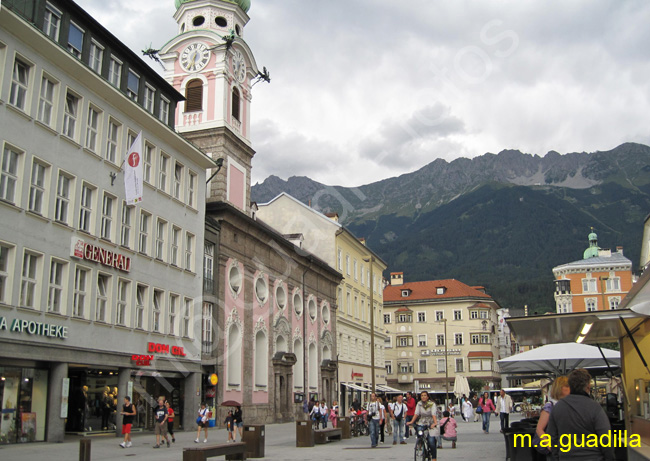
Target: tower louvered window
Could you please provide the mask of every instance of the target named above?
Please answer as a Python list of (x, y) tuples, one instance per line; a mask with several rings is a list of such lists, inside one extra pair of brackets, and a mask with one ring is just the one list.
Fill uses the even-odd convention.
[(186, 87), (186, 95), (185, 111), (189, 112), (202, 111), (203, 85), (202, 81), (198, 79), (194, 79), (189, 82)]

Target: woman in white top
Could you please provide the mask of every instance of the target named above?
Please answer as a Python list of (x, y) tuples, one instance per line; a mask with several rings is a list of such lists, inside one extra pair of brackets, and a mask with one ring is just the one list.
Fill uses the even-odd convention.
[(321, 403), (320, 408), (321, 420), (323, 424), (323, 428), (326, 428), (329, 416), (329, 410), (326, 404), (325, 400), (324, 399)]

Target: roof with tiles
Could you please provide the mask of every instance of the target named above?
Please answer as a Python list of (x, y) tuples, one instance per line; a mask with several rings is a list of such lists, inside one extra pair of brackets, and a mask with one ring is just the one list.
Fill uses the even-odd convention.
[[(420, 300), (439, 300), (461, 298), (483, 298), (491, 302), (491, 297), (485, 293), (454, 279), (448, 279), (444, 280), (439, 280), (416, 282), (405, 283), (401, 285), (389, 285), (384, 290), (383, 296), (384, 302), (404, 302)], [(402, 296), (402, 292), (406, 290), (412, 290), (408, 296)], [(442, 294), (439, 294), (439, 288), (444, 288)]]

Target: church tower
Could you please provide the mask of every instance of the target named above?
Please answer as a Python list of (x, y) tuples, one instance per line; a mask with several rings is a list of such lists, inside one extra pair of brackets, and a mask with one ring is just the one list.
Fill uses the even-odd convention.
[[(177, 105), (176, 130), (205, 152), (222, 167), (210, 182), (207, 201), (224, 201), (250, 215), (251, 162), (254, 155), (250, 139), (250, 113), (252, 81), (259, 73), (252, 53), (244, 39), (244, 29), (249, 20), (247, 13), (250, 7), (250, 0), (175, 0), (176, 11), (174, 18), (178, 25), (178, 35), (165, 44), (159, 54), (165, 68), (165, 78), (187, 99)], [(214, 174), (214, 170), (208, 172), (208, 178)]]

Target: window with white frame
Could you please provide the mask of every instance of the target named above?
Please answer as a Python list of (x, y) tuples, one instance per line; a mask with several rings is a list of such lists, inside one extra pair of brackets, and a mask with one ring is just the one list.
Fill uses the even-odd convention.
[(140, 221), (139, 233), (138, 250), (140, 253), (147, 254), (148, 252), (148, 239), (150, 230), (149, 230), (151, 215), (145, 211), (141, 210)]
[(160, 323), (162, 308), (162, 301), (164, 292), (160, 290), (154, 289), (153, 296), (153, 301), (152, 324), (152, 331), (157, 332), (161, 331), (161, 327)]
[(408, 347), (413, 346), (413, 337), (411, 336), (399, 336), (398, 335), (397, 340), (398, 347)]
[(428, 361), (425, 359), (420, 359), (418, 362), (418, 371), (420, 374), (424, 374), (428, 372), (428, 368), (427, 365)]
[(173, 225), (171, 234), (170, 263), (175, 266), (178, 266), (178, 253), (181, 233), (181, 229)]
[(358, 272), (357, 261), (355, 258), (353, 261), (353, 276), (355, 281), (358, 280)]
[(29, 78), (30, 66), (18, 58), (17, 57), (14, 61), (13, 71), (10, 92), (9, 104), (21, 110), (25, 110), (26, 106)]
[(190, 172), (188, 178), (188, 197), (187, 204), (191, 207), (196, 208), (195, 198), (196, 196), (195, 192), (197, 181), (197, 174)]
[(482, 359), (481, 362), (482, 370), (485, 371), (491, 371), (492, 369), (492, 360), (490, 359)]
[(349, 275), (350, 275), (350, 259), (349, 255), (346, 254), (345, 263), (346, 261), (346, 274)]
[(609, 292), (616, 292), (620, 291), (620, 277), (609, 277), (606, 281), (606, 290)]
[(63, 287), (64, 271), (66, 267), (66, 263), (62, 261), (51, 258), (48, 292), (47, 311), (53, 313), (61, 313)]
[(454, 320), (462, 320), (462, 310), (454, 310), (453, 312)]
[(133, 71), (129, 69), (127, 80), (127, 90), (126, 92), (128, 97), (133, 100), (137, 101), (139, 91), (140, 81), (140, 76)]
[(455, 333), (454, 336), (454, 344), (457, 345), (462, 345), (463, 343), (463, 334), (461, 333)]
[(354, 316), (357, 318), (359, 318), (359, 301), (357, 296), (354, 296)]
[(162, 152), (159, 158), (160, 162), (159, 163), (159, 175), (158, 188), (163, 191), (167, 191), (167, 180), (168, 172), (169, 156)]
[(206, 241), (204, 245), (203, 273), (204, 285), (203, 283), (204, 291), (209, 293), (213, 293), (214, 283), (214, 256), (215, 244)]
[(54, 219), (58, 222), (68, 224), (68, 214), (70, 198), (71, 185), (72, 179), (68, 175), (59, 170), (57, 182), (57, 189), (55, 207), (55, 214)]
[(89, 151), (95, 152), (97, 147), (97, 143), (98, 131), (99, 125), (100, 113), (97, 109), (92, 106), (89, 106), (88, 113), (87, 125), (86, 134), (86, 141), (85, 146)]
[(455, 372), (459, 373), (460, 372), (464, 372), (464, 360), (461, 358), (456, 358), (455, 361)]
[(189, 337), (189, 330), (190, 320), (192, 308), (192, 299), (188, 298), (185, 298), (184, 303), (183, 318), (182, 335), (185, 337)]
[(586, 311), (596, 311), (597, 309), (597, 300), (594, 298), (587, 298), (585, 299)]
[(400, 373), (413, 373), (413, 364), (411, 363), (400, 363), (399, 366)]
[(166, 234), (167, 222), (159, 218), (156, 225), (155, 258), (160, 260), (164, 260), (165, 238)]
[(426, 322), (426, 312), (418, 312), (417, 315), (417, 321), (421, 323)]
[(478, 311), (477, 310), (473, 310), (471, 311), (470, 312), (470, 319), (478, 319), (479, 317)]
[(112, 237), (112, 233), (114, 214), (114, 204), (116, 199), (108, 194), (104, 193), (103, 200), (102, 208), (101, 229), (100, 237), (110, 241)]
[(343, 258), (342, 251), (343, 250), (339, 249), (337, 251), (337, 266), (339, 271), (342, 271), (343, 267)]
[(385, 339), (384, 346), (384, 348), (392, 348), (392, 336), (388, 335), (387, 335)]
[(412, 314), (410, 313), (398, 313), (396, 319), (396, 323), (411, 323), (412, 321)]
[(169, 308), (168, 331), (170, 335), (176, 335), (176, 317), (178, 312), (179, 300), (179, 296), (177, 295), (171, 294), (169, 298)]
[(446, 359), (444, 358), (438, 358), (437, 360), (436, 358), (437, 366), (437, 373), (444, 373), (446, 368)]
[(444, 346), (445, 344), (445, 338), (444, 334), (437, 334), (436, 337), (436, 345), (439, 346)]
[(159, 118), (163, 123), (168, 124), (169, 119), (170, 105), (170, 101), (163, 97), (161, 97), (160, 103), (159, 114)]
[(120, 88), (121, 84), (122, 66), (122, 62), (115, 57), (116, 56), (111, 56), (109, 67), (109, 71), (108, 78), (109, 82), (115, 87)]
[(478, 334), (471, 334), (471, 344), (479, 344), (480, 342), (480, 335)]
[(489, 344), (490, 342), (490, 335), (488, 334), (482, 334), (480, 335), (481, 343), (484, 344)]
[(28, 209), (35, 213), (44, 214), (44, 199), (45, 189), (46, 171), (47, 167), (34, 159), (32, 167), (30, 186), (29, 205)]
[(386, 361), (385, 364), (386, 374), (391, 375), (393, 372), (392, 365), (392, 361)]
[(82, 186), (81, 198), (80, 202), (79, 223), (79, 229), (86, 232), (91, 233), (92, 209), (94, 189), (89, 185), (84, 183)]
[(82, 54), (84, 34), (85, 34), (84, 30), (75, 24), (71, 22), (69, 27), (68, 42), (68, 50), (71, 54), (80, 59)]
[(44, 124), (48, 126), (52, 125), (52, 111), (54, 103), (54, 99), (56, 84), (51, 79), (44, 75), (42, 76), (39, 98), (39, 103), (37, 119)]
[(441, 321), (444, 317), (444, 311), (435, 311), (436, 321)]
[(73, 309), (72, 316), (80, 318), (84, 318), (86, 313), (87, 280), (89, 271), (81, 267), (77, 266), (75, 270), (74, 290), (73, 297)]
[(68, 90), (66, 96), (63, 126), (63, 134), (69, 138), (74, 140), (76, 135), (76, 127), (80, 102), (80, 98)]
[(618, 309), (621, 299), (618, 297), (611, 297), (610, 299), (609, 297), (609, 302), (610, 310), (613, 310)]
[(360, 267), (360, 281), (362, 286), (365, 286), (365, 266), (362, 264)]
[(2, 158), (2, 168), (0, 174), (0, 199), (11, 203), (15, 202), (16, 185), (17, 181), (18, 163), (20, 152), (6, 145), (4, 146)]
[(194, 236), (188, 232), (186, 232), (185, 249), (185, 269), (193, 272), (193, 264), (194, 242)]
[(117, 294), (116, 317), (116, 325), (126, 326), (128, 297), (129, 293), (130, 281), (122, 279), (118, 280)]
[(10, 284), (9, 257), (12, 248), (4, 244), (0, 244), (0, 302), (8, 303), (8, 291)]
[(108, 295), (110, 291), (110, 276), (102, 273), (98, 273), (97, 280), (96, 307), (95, 320), (99, 322), (107, 322), (107, 317)]
[(119, 144), (121, 128), (123, 126), (117, 122), (113, 119), (109, 118), (106, 140), (106, 146), (105, 159), (113, 163), (116, 163), (117, 153)]
[(479, 312), (481, 320), (482, 319), (486, 319), (489, 318), (489, 312), (486, 310), (482, 310)]
[(144, 328), (144, 315), (147, 299), (147, 286), (139, 284), (136, 287), (136, 298), (135, 321), (135, 328), (142, 329)]
[(174, 168), (173, 189), (173, 197), (180, 200), (181, 198), (182, 183), (183, 173), (184, 169), (182, 164), (175, 162)]
[(147, 84), (145, 84), (144, 99), (144, 107), (149, 113), (153, 114), (154, 110), (155, 90), (154, 88)]
[(101, 45), (94, 40), (91, 40), (90, 50), (89, 57), (89, 65), (96, 73), (101, 74), (102, 68), (104, 49)]
[(25, 307), (34, 308), (36, 304), (37, 289), (38, 281), (37, 273), (40, 256), (26, 251), (24, 253), (22, 271), (20, 301), (20, 306)]
[(419, 334), (418, 337), (418, 346), (421, 347), (426, 347), (427, 345), (427, 335), (425, 334)]
[(384, 314), (383, 319), (384, 317), (384, 324), (390, 324), (391, 322), (391, 314)]
[(213, 330), (212, 326), (213, 318), (213, 303), (203, 302), (202, 329), (202, 341), (203, 353), (208, 354), (212, 353), (213, 339)]
[(583, 293), (597, 293), (597, 280), (594, 278), (586, 278), (582, 280), (582, 285)]
[(350, 292), (347, 292), (346, 295), (346, 304), (347, 308), (346, 310), (348, 315), (352, 315), (352, 309), (351, 296)]
[(155, 147), (149, 143), (145, 143), (143, 165), (143, 178), (146, 183), (151, 183), (151, 175), (152, 161), (154, 153)]
[(133, 208), (127, 205), (124, 200), (122, 204), (121, 223), (121, 229), (120, 244), (125, 247), (130, 248), (131, 246), (131, 238), (132, 216), (132, 212)]
[(44, 18), (43, 30), (45, 34), (55, 42), (58, 42), (61, 22), (61, 12), (50, 4), (51, 3), (46, 3)]
[(469, 359), (469, 371), (472, 372), (477, 371), (481, 371), (481, 359)]

